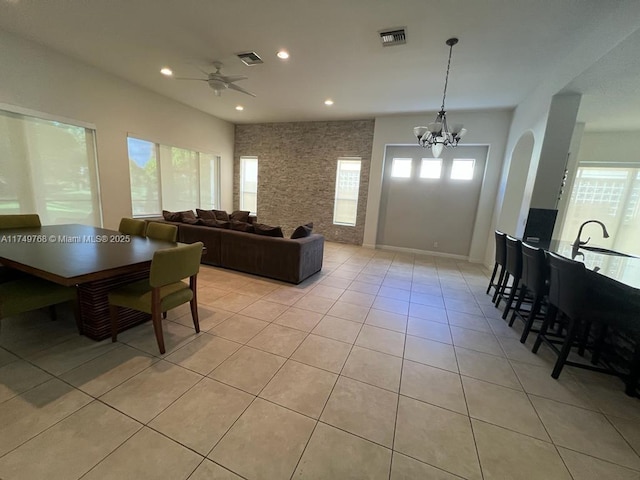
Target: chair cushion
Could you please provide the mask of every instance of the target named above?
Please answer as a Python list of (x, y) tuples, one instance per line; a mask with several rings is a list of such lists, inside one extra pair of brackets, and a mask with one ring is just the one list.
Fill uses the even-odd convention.
[(6, 317), (69, 301), (75, 300), (76, 296), (76, 288), (62, 286), (48, 281), (33, 277), (27, 277), (7, 282), (0, 284), (0, 317)]
[[(151, 314), (152, 307), (151, 303), (152, 297), (152, 288), (147, 278), (127, 285), (110, 292), (108, 296), (110, 304), (133, 309)], [(180, 281), (160, 288), (161, 304), (161, 311), (167, 311), (189, 301), (193, 298), (193, 294), (188, 285), (184, 282)]]

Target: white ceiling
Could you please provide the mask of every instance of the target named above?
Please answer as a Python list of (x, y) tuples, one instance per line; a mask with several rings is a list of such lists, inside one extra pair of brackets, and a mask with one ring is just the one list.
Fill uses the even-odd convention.
[[(446, 106), (450, 110), (514, 107), (561, 62), (568, 52), (580, 55), (580, 39), (611, 7), (610, 2), (599, 0), (453, 0), (442, 2), (427, 0), (0, 0), (0, 28), (50, 47), (151, 90), (234, 123), (371, 118), (378, 115), (436, 110), (440, 107), (448, 50), (444, 40), (456, 35), (461, 41), (454, 49)], [(205, 82), (180, 81), (160, 76), (160, 67), (169, 66), (180, 76), (199, 76), (199, 68), (210, 71), (213, 60), (223, 61), (225, 74), (244, 74), (250, 78), (237, 84), (257, 94), (256, 99), (230, 90), (217, 97)], [(407, 28), (407, 45), (382, 48), (378, 34), (381, 29), (401, 26)], [(254, 50), (264, 59), (264, 64), (247, 68), (234, 54)], [(285, 63), (274, 56), (282, 47), (292, 54)], [(331, 97), (336, 105), (327, 108), (322, 102)], [(242, 113), (234, 109), (239, 103), (246, 108)]]

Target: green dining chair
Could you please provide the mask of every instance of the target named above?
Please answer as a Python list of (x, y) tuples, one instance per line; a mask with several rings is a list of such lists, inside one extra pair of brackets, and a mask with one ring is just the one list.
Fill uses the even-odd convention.
[[(54, 307), (59, 304), (72, 301), (74, 309), (74, 314), (79, 333), (82, 333), (82, 327), (77, 299), (76, 287), (67, 287), (34, 277), (30, 276), (6, 282), (0, 284), (0, 319), (47, 307)], [(55, 315), (55, 308), (50, 311)]]
[(131, 218), (122, 218), (119, 225), (118, 230), (121, 233), (128, 235), (144, 237), (146, 228), (146, 223), (144, 220), (140, 220)]
[[(41, 225), (40, 219), (38, 214), (2, 214), (0, 217), (0, 230), (13, 228), (34, 227), (40, 227)], [(0, 265), (0, 283), (2, 283), (20, 278), (21, 276), (20, 272), (10, 268)]]
[(38, 214), (4, 214), (0, 216), (0, 229), (18, 228), (27, 227), (40, 227), (41, 225), (40, 219)]
[[(118, 326), (118, 307), (123, 307), (151, 314), (154, 330), (160, 353), (164, 355), (165, 351), (161, 314), (190, 301), (192, 319), (196, 332), (200, 331), (197, 306), (197, 276), (199, 269), (203, 246), (202, 241), (192, 244), (180, 245), (173, 248), (159, 250), (154, 253), (151, 265), (149, 278), (126, 285), (109, 293), (112, 339), (113, 343), (117, 340)], [(185, 278), (189, 278), (189, 284), (183, 282)]]
[(171, 242), (176, 242), (178, 230), (177, 226), (173, 225), (165, 224), (157, 222), (149, 222), (146, 229), (146, 236), (149, 238)]

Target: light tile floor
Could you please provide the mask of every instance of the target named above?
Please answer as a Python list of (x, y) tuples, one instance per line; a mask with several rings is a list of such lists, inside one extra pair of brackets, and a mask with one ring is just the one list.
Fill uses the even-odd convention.
[(120, 334), (118, 343), (96, 342), (78, 336), (69, 311), (54, 323), (42, 312), (3, 320), (0, 335), (0, 479), (271, 479), (545, 479), (640, 479), (640, 401), (624, 395), (622, 383), (617, 379), (567, 368), (558, 382), (549, 377), (554, 356), (543, 347), (537, 356), (519, 342), (520, 325), (509, 328), (486, 295), (487, 271), (482, 266), (439, 258), (407, 255), (327, 243), (323, 272), (297, 286), (204, 266), (198, 279), (202, 333), (195, 335), (187, 306), (174, 310), (163, 324), (168, 353), (159, 356), (151, 325), (145, 324)]

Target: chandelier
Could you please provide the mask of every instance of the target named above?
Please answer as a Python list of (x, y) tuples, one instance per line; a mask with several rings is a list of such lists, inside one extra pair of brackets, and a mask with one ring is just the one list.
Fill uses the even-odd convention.
[(444, 147), (455, 147), (467, 131), (462, 124), (454, 124), (450, 130), (447, 122), (445, 108), (445, 101), (453, 46), (458, 43), (458, 38), (450, 38), (445, 42), (450, 48), (442, 104), (441, 108), (434, 122), (430, 123), (427, 127), (422, 126), (414, 127), (414, 133), (418, 140), (419, 145), (426, 148), (431, 148), (434, 158), (439, 157)]

